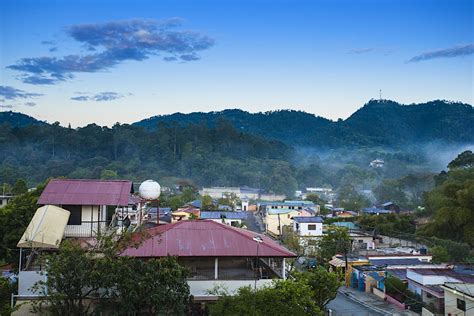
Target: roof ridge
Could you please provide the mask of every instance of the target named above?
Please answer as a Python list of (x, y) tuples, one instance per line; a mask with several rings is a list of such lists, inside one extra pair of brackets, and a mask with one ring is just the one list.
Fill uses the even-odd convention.
[[(241, 228), (233, 227), (230, 226), (225, 224), (218, 223), (214, 221), (208, 220), (205, 221), (213, 222), (215, 224), (220, 225), (224, 228), (235, 232), (249, 239), (250, 239), (250, 236), (249, 236), (241, 231), (240, 232)], [(272, 249), (277, 251), (281, 253), (283, 253), (283, 251), (282, 250), (277, 248), (272, 245), (265, 243), (265, 241), (263, 241), (264, 244)], [(264, 236), (268, 238), (271, 238), (261, 233), (258, 233), (252, 232), (260, 236)], [(289, 254), (290, 253), (292, 252), (288, 250)], [(250, 232), (252, 231), (247, 231)]]
[(76, 179), (58, 178), (55, 178), (50, 180), (51, 181), (85, 181), (104, 182), (127, 182), (134, 183), (130, 180), (122, 179)]

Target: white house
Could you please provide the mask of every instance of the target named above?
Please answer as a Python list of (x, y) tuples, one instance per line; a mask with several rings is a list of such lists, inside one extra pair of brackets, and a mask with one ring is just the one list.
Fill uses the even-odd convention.
[(445, 315), (465, 315), (474, 316), (474, 284), (472, 283), (468, 284), (464, 283), (445, 283), (442, 287), (444, 290), (444, 309)]
[(2, 208), (6, 206), (10, 201), (10, 200), (14, 198), (14, 196), (10, 195), (0, 195), (0, 208)]
[(38, 205), (54, 205), (69, 211), (70, 215), (65, 231), (65, 237), (93, 237), (98, 232), (104, 229), (110, 225), (112, 218), (118, 208), (122, 207), (125, 211), (129, 204), (129, 198), (133, 190), (132, 182), (125, 180), (99, 180), (67, 179), (53, 179), (47, 184), (38, 201)]
[(296, 234), (300, 237), (318, 237), (323, 235), (323, 219), (318, 216), (301, 217), (293, 217), (293, 229)]

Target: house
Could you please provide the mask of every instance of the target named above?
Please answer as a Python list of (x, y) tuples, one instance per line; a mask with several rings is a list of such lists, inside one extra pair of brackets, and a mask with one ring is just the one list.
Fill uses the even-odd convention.
[(293, 220), (293, 231), (300, 237), (319, 237), (323, 235), (323, 219), (318, 216), (297, 216), (292, 218)]
[(182, 207), (184, 208), (179, 208), (175, 211), (171, 213), (172, 222), (175, 222), (183, 220), (196, 219), (200, 218), (200, 210), (196, 208), (192, 207)]
[(451, 316), (458, 315), (463, 315), (474, 316), (474, 283), (464, 283), (448, 282), (441, 286), (444, 291), (444, 311), (445, 315)]
[(385, 285), (384, 283), (386, 274), (385, 267), (376, 265), (359, 265), (354, 267), (353, 265), (350, 280), (350, 286), (363, 292), (372, 293), (374, 288), (375, 288), (383, 292), (385, 291)]
[(218, 299), (214, 294), (210, 294), (209, 290), (218, 286), (225, 288), (231, 293), (235, 293), (238, 288), (244, 286), (261, 287), (269, 285), (273, 279), (286, 279), (286, 258), (293, 258), (297, 256), (272, 239), (264, 235), (209, 220), (197, 220), (195, 221), (182, 221), (149, 229), (146, 233), (147, 238), (139, 247), (131, 247), (125, 250), (122, 255), (145, 259), (164, 257), (169, 255), (177, 257), (179, 263), (188, 268), (191, 274), (188, 280), (190, 291), (196, 301)]
[(384, 203), (380, 206), (382, 209), (391, 211), (395, 213), (400, 213), (400, 207), (396, 204), (390, 201), (385, 203)]
[(364, 208), (363, 207), (362, 212), (369, 215), (373, 215), (388, 214), (393, 213), (393, 211), (389, 210), (388, 210), (374, 206), (368, 208)]
[(205, 187), (199, 192), (201, 196), (207, 195), (215, 199), (225, 198), (226, 197), (233, 194), (241, 199), (244, 198), (256, 200), (260, 198), (261, 190), (245, 186), (243, 187), (211, 187), (207, 188)]
[(376, 160), (371, 161), (369, 165), (371, 166), (369, 167), (376, 168), (381, 168), (383, 167), (385, 162), (383, 160), (379, 159), (374, 159)]
[(444, 309), (445, 307), (445, 290), (442, 286), (447, 283), (467, 283), (471, 284), (474, 283), (474, 274), (466, 274), (457, 272), (451, 269), (409, 269), (407, 272), (408, 289), (420, 297), (424, 304), (429, 305), (431, 310), (437, 313), (445, 313)]
[(349, 235), (352, 242), (353, 249), (355, 249), (374, 250), (376, 247), (378, 243), (378, 239), (371, 234), (366, 233), (358, 231), (349, 231)]
[(202, 201), (200, 200), (194, 200), (190, 202), (189, 202), (184, 205), (184, 207), (192, 207), (197, 209), (201, 209), (202, 207)]
[(124, 217), (129, 205), (129, 198), (133, 190), (132, 182), (127, 180), (96, 180), (74, 179), (54, 179), (49, 181), (38, 200), (38, 205), (55, 205), (70, 212), (70, 216), (65, 231), (65, 237), (92, 237), (109, 226), (116, 212), (121, 213)]
[(265, 231), (276, 236), (281, 236), (284, 226), (292, 226), (292, 218), (296, 217), (309, 216), (314, 216), (315, 212), (308, 208), (304, 208), (303, 205), (285, 204), (285, 202), (278, 203), (267, 203), (260, 206), (261, 210), (262, 220), (265, 226)]
[[(345, 283), (348, 287), (350, 283), (350, 278), (352, 271), (353, 267), (365, 265), (369, 265), (369, 261), (365, 257), (361, 256), (356, 256), (346, 255), (348, 256), (340, 255), (336, 255), (329, 261), (330, 269), (334, 271), (339, 271), (345, 274)], [(345, 269), (347, 264), (347, 270)]]
[(200, 218), (206, 220), (211, 220), (215, 222), (221, 223), (232, 226), (236, 227), (240, 227), (242, 225), (242, 221), (246, 219), (247, 217), (247, 213), (243, 212), (235, 212), (229, 211), (231, 212), (219, 211), (201, 211)]
[(7, 195), (3, 194), (5, 195), (0, 195), (0, 208), (2, 208), (6, 206), (15, 196), (11, 195)]
[(156, 223), (157, 221), (157, 212), (159, 217), (159, 223), (157, 224), (167, 224), (171, 223), (172, 219), (171, 214), (172, 212), (170, 207), (161, 207), (160, 206), (159, 211), (157, 207), (151, 207), (147, 209), (147, 214), (146, 216), (147, 222)]

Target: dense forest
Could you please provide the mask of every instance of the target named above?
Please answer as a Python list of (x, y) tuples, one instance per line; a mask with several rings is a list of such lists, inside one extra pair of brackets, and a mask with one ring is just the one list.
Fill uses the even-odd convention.
[(452, 143), (474, 143), (474, 109), (471, 105), (460, 103), (438, 100), (420, 104), (404, 105), (388, 100), (371, 100), (345, 120), (333, 121), (307, 113), (298, 111), (286, 110), (252, 114), (241, 110), (227, 110), (220, 112), (204, 113), (200, 112), (187, 114), (177, 113), (171, 115), (155, 116), (134, 124), (149, 129), (155, 129), (159, 122), (176, 122), (183, 126), (195, 123), (204, 123), (212, 127), (220, 120), (224, 119), (228, 121), (236, 128), (247, 133), (281, 141), (290, 145), (313, 146), (332, 148), (360, 146), (400, 146), (434, 141)]
[[(304, 112), (284, 111), (252, 114), (238, 110), (229, 110), (222, 112), (183, 114), (156, 117), (134, 124), (116, 124), (110, 128), (91, 124), (80, 128), (62, 127), (57, 123), (49, 124), (20, 113), (0, 112), (0, 182), (12, 185), (19, 179), (25, 179), (29, 188), (51, 177), (90, 178), (124, 178), (139, 182), (149, 178), (158, 179), (164, 186), (172, 186), (184, 178), (198, 186), (251, 186), (277, 193), (294, 194), (294, 190), (317, 186), (330, 186), (340, 194), (340, 205), (349, 209), (356, 209), (376, 203), (391, 200), (406, 208), (413, 208), (420, 205), (423, 193), (435, 185), (433, 176), (446, 164), (433, 165), (432, 158), (440, 155), (430, 155), (417, 141), (445, 140), (445, 144), (473, 143), (474, 127), (466, 122), (474, 122), (472, 106), (436, 101), (421, 105), (403, 106), (390, 101), (371, 101), (345, 121), (333, 122)], [(377, 158), (385, 161), (384, 168), (370, 168), (369, 162)], [(387, 145), (397, 139), (407, 143)], [(301, 144), (316, 142), (320, 147)], [(401, 132), (412, 136), (400, 137)], [(324, 144), (334, 146), (328, 149)]]

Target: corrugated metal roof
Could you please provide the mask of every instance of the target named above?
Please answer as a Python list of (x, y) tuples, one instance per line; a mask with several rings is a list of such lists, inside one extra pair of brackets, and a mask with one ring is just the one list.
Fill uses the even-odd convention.
[(247, 213), (241, 212), (232, 212), (212, 211), (201, 211), (200, 216), (201, 219), (219, 219), (223, 218), (232, 219), (246, 219), (247, 217)]
[(304, 217), (296, 216), (292, 218), (295, 221), (301, 223), (323, 223), (323, 219), (321, 217), (317, 216), (310, 216)]
[(39, 198), (38, 203), (44, 205), (48, 204), (59, 205), (100, 205), (127, 206), (129, 202), (129, 197), (132, 190), (132, 182), (127, 180), (93, 180), (71, 179), (52, 179), (48, 184)]
[(377, 265), (425, 265), (428, 263), (422, 261), (417, 258), (374, 258), (370, 259), (370, 262)]
[(169, 255), (183, 257), (253, 257), (257, 256), (257, 243), (253, 238), (257, 236), (261, 237), (263, 241), (259, 246), (259, 251), (258, 255), (261, 257), (296, 257), (296, 255), (277, 243), (277, 242), (265, 235), (259, 234), (243, 229), (232, 227), (209, 220), (187, 220), (171, 224), (156, 227), (147, 231), (151, 236), (147, 239), (137, 248), (131, 247), (124, 251), (123, 255), (137, 257), (163, 257)]

